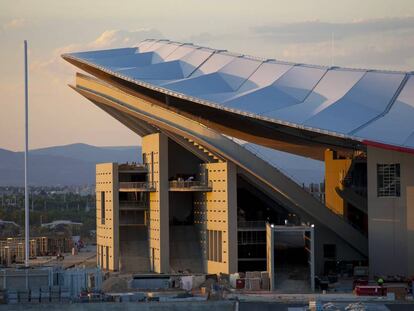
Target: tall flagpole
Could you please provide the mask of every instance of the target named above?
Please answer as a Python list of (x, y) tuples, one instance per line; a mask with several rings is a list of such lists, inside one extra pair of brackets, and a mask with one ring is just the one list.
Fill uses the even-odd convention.
[(28, 182), (28, 63), (27, 46), (27, 42), (28, 41), (24, 40), (24, 59), (25, 81), (25, 158), (24, 156), (25, 162), (24, 164), (25, 168), (25, 181), (24, 179), (25, 187), (25, 266), (29, 268), (29, 251), (30, 253), (29, 246), (29, 205)]

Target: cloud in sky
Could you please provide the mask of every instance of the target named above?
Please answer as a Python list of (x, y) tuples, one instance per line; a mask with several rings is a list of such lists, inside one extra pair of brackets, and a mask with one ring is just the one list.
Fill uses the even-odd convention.
[(17, 18), (13, 19), (4, 24), (3, 27), (4, 30), (14, 29), (23, 28), (26, 24), (26, 20), (23, 18)]
[(137, 44), (144, 39), (153, 38), (163, 38), (161, 32), (156, 29), (146, 28), (130, 31), (124, 30), (107, 30), (103, 32), (95, 39), (86, 43), (74, 43), (55, 49), (48, 59), (33, 61), (31, 68), (34, 72), (47, 74), (58, 82), (62, 81), (62, 77), (65, 82), (73, 78), (71, 74), (75, 68), (61, 59), (62, 54), (71, 52), (93, 50), (129, 47)]
[(133, 31), (119, 30), (108, 30), (103, 32), (97, 39), (92, 42), (88, 44), (88, 47), (95, 49), (99, 49), (115, 47), (119, 48), (120, 47), (132, 46), (136, 44), (145, 39), (152, 38), (159, 39), (157, 38), (162, 38), (162, 34), (156, 29), (144, 29), (146, 28)]
[(275, 39), (281, 42), (319, 42), (329, 40), (333, 32), (336, 39), (341, 39), (356, 36), (366, 35), (378, 33), (387, 33), (399, 31), (414, 31), (414, 16), (408, 16), (406, 17), (383, 18), (359, 20), (343, 23), (324, 22), (319, 20), (287, 23), (279, 23), (271, 25), (260, 26), (252, 28), (253, 33), (258, 36), (270, 39)]

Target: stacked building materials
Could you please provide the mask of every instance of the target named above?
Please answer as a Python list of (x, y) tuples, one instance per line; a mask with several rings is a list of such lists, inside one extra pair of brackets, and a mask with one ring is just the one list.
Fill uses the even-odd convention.
[[(240, 281), (236, 281), (236, 288), (241, 289), (239, 288), (244, 288), (247, 290), (257, 291), (260, 290), (270, 290), (270, 282), (269, 273), (266, 271), (247, 271), (245, 274), (245, 278), (243, 279), (239, 279)], [(244, 282), (244, 286), (242, 287), (243, 282)]]
[(260, 278), (246, 278), (245, 281), (245, 289), (253, 291), (259, 291), (261, 287), (260, 280)]
[(270, 280), (269, 273), (266, 271), (262, 271), (261, 274), (261, 289), (264, 290), (270, 290)]
[(387, 294), (393, 293), (395, 295), (395, 299), (398, 300), (405, 300), (406, 297), (408, 292), (408, 289), (406, 284), (394, 284), (390, 283), (392, 284), (387, 284), (383, 287), (385, 287), (387, 291)]

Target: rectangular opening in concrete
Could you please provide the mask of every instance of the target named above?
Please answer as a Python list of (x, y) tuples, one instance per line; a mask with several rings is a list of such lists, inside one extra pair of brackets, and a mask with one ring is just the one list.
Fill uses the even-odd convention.
[(267, 251), (268, 269), (271, 280), (271, 289), (285, 293), (291, 293), (300, 292), (304, 293), (314, 290), (314, 276), (315, 278), (314, 259), (313, 227), (301, 226), (276, 226), (267, 224), (266, 228), (267, 242)]

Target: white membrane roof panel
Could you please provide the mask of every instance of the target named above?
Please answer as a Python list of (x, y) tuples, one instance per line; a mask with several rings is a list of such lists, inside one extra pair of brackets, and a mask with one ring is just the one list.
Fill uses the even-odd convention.
[[(255, 72), (262, 63), (261, 61), (249, 59), (248, 60), (238, 57), (237, 57), (217, 72), (212, 74), (215, 78), (220, 80), (224, 80), (229, 87), (229, 88), (223, 92), (234, 92), (238, 90), (241, 85)], [(220, 95), (221, 88), (216, 89), (210, 88), (208, 92), (203, 91), (197, 95), (200, 97), (207, 100), (216, 101), (220, 102), (221, 94)], [(200, 88), (202, 90), (202, 84)]]
[(308, 126), (320, 128), (336, 132), (348, 134), (359, 127), (364, 125), (385, 111), (388, 105), (390, 105), (395, 94), (404, 77), (404, 74), (376, 72), (370, 71), (365, 74), (353, 87), (347, 94), (335, 103), (321, 111), (313, 117), (307, 120), (304, 124)]
[(111, 57), (100, 58), (93, 60), (94, 63), (111, 69), (112, 70), (120, 70), (126, 68), (143, 67), (162, 62), (163, 61), (159, 56), (159, 55), (153, 52), (147, 52), (145, 53), (137, 53), (117, 56)]
[(124, 48), (108, 50), (92, 51), (71, 53), (72, 56), (83, 59), (89, 61), (94, 61), (107, 58), (108, 59), (129, 55), (133, 54), (137, 52), (137, 48), (133, 47), (134, 48)]
[(229, 100), (225, 102), (226, 106), (256, 114), (268, 116), (268, 114), (277, 109), (298, 104), (304, 100), (315, 86), (324, 74), (326, 70), (325, 69), (301, 66), (294, 66), (289, 69), (274, 82), (271, 84), (261, 88), (252, 91), (247, 94)]
[(110, 50), (73, 53), (65, 55), (99, 68), (113, 74), (159, 92), (163, 92), (192, 101), (194, 105), (206, 105), (274, 123), (305, 130), (362, 141), (367, 140), (414, 149), (414, 79), (411, 73), (369, 70), (360, 70), (303, 65), (255, 58), (202, 47), (163, 40), (146, 40), (135, 47)]
[(379, 140), (385, 143), (397, 143), (401, 145), (405, 145), (406, 141), (412, 139), (410, 138), (414, 133), (414, 76), (410, 76), (401, 92), (390, 109), (389, 112), (355, 133), (356, 136), (360, 136), (366, 139), (373, 140)]
[(236, 58), (236, 56), (231, 55), (222, 53), (218, 53), (216, 52), (191, 75), (191, 79), (192, 78), (212, 73), (216, 72), (222, 68)]
[[(152, 52), (163, 47), (167, 45), (172, 46), (176, 46), (176, 43), (168, 41), (169, 40), (159, 40), (155, 41), (152, 41), (152, 43), (152, 44), (149, 43), (141, 47), (139, 44), (139, 52)], [(147, 41), (147, 42), (151, 42), (151, 41)]]
[(267, 114), (269, 116), (295, 123), (301, 124), (340, 99), (362, 78), (366, 71), (358, 70), (348, 70), (334, 69), (328, 71), (305, 100), (299, 104), (286, 107), (279, 109)]
[(150, 49), (153, 44), (154, 46), (155, 41), (153, 40), (146, 40), (141, 42), (135, 47), (137, 47), (139, 52), (143, 53), (144, 52), (148, 52)]
[(176, 59), (175, 56), (170, 59), (175, 59), (175, 60), (166, 61), (144, 67), (127, 68), (118, 70), (118, 71), (135, 79), (138, 79), (150, 82), (158, 85), (168, 83), (168, 82), (186, 78), (208, 58), (213, 53), (210, 51), (201, 49), (191, 48), (186, 51), (183, 57)]
[(292, 65), (275, 63), (265, 62), (259, 65), (259, 66), (250, 77), (243, 82), (239, 88), (232, 92), (227, 92), (210, 94), (208, 97), (209, 100), (216, 101), (220, 103), (225, 103), (226, 106), (229, 106), (229, 102), (246, 95), (251, 92), (257, 91), (258, 89), (263, 88), (271, 84), (292, 67)]
[(273, 61), (265, 62), (261, 64), (261, 65), (249, 78), (240, 88), (238, 91), (241, 93), (249, 91), (253, 89), (258, 88), (264, 87), (270, 85), (278, 79), (290, 69), (293, 68), (291, 64), (278, 63)]
[[(213, 96), (217, 93), (228, 92), (234, 92), (257, 68), (262, 62), (255, 60), (246, 60), (239, 57), (234, 57), (228, 58), (226, 54), (224, 58), (219, 57), (220, 64), (226, 64), (216, 71), (208, 74), (193, 73), (188, 79), (166, 85), (164, 86), (170, 89), (181, 92), (185, 92), (190, 95), (205, 99)], [(199, 68), (201, 68), (215, 57), (217, 61), (217, 56), (222, 56), (214, 54)]]
[(190, 53), (195, 51), (198, 48), (194, 46), (186, 44), (187, 45), (184, 45), (180, 46), (176, 49), (170, 54), (166, 57), (165, 56), (165, 61), (169, 61), (178, 60), (183, 58)]
[(152, 51), (154, 52), (160, 56), (161, 58), (165, 60), (168, 57), (176, 50), (180, 47), (180, 44), (174, 43), (170, 44), (165, 44), (159, 47)]

